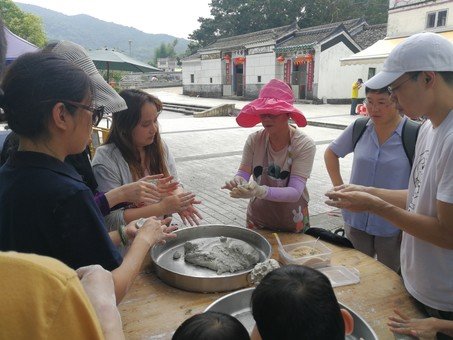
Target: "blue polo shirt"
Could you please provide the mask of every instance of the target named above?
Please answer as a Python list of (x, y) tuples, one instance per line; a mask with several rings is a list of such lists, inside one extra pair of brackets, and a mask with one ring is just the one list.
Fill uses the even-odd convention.
[(44, 153), (16, 151), (0, 169), (0, 250), (5, 251), (11, 250), (49, 256), (60, 260), (74, 269), (88, 265), (99, 264), (109, 271), (118, 267), (122, 260), (121, 255), (111, 241), (104, 225), (103, 217), (96, 204), (90, 190), (84, 183), (74, 168)]
[[(404, 117), (390, 137), (381, 146), (371, 118), (367, 123), (367, 127), (362, 136), (357, 143), (354, 151), (352, 140), (353, 123), (347, 127), (341, 135), (328, 146), (338, 157), (344, 157), (349, 153), (354, 152), (350, 183), (381, 188), (398, 190), (408, 188), (409, 179), (411, 168), (403, 147), (401, 135), (403, 125), (407, 117)], [(385, 219), (376, 215), (368, 213), (354, 213), (343, 208), (343, 216), (345, 223), (352, 227), (366, 232), (371, 235), (387, 237), (396, 235), (400, 230)]]

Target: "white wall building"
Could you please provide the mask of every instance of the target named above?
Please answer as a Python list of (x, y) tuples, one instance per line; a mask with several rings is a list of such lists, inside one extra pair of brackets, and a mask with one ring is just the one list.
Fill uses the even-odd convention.
[(453, 42), (453, 0), (431, 0), (427, 1), (419, 0), (389, 0), (387, 37), (358, 53), (341, 59), (341, 63), (343, 71), (348, 73), (352, 69), (362, 68), (364, 72), (372, 70), (364, 80), (369, 78), (377, 72), (381, 70), (385, 60), (394, 47), (401, 43), (404, 39), (413, 34), (428, 31), (438, 33)]
[(160, 70), (161, 69), (166, 72), (174, 72), (177, 68), (177, 62), (176, 58), (172, 58), (166, 57), (168, 58), (157, 58), (157, 66)]
[[(365, 78), (368, 74), (368, 69), (361, 67), (352, 67), (344, 71), (340, 64), (340, 59), (347, 56), (352, 52), (357, 52), (385, 36), (386, 25), (378, 25), (370, 26), (362, 19), (354, 19), (343, 22), (302, 29), (297, 32), (293, 39), (289, 40), (275, 48), (276, 52), (282, 52), (285, 57), (291, 61), (291, 84), (295, 97), (299, 99), (314, 99), (320, 101), (334, 103), (346, 102), (351, 99), (351, 84), (359, 78)], [(298, 55), (308, 50), (314, 57), (313, 63), (304, 63), (297, 65)]]
[(453, 8), (453, 1), (449, 0), (433, 0), (429, 1), (415, 0), (397, 1), (399, 0), (390, 0), (389, 4), (387, 37), (406, 37), (415, 33), (426, 31), (443, 31), (453, 29), (453, 17), (451, 11)]
[(350, 68), (346, 73), (340, 66), (340, 59), (357, 52), (385, 36), (386, 29), (385, 25), (370, 26), (361, 18), (309, 28), (299, 29), (295, 24), (233, 37), (219, 39), (214, 43), (200, 50), (194, 55), (183, 60), (183, 93), (211, 97), (232, 96), (257, 97), (262, 86), (274, 78), (282, 79), (292, 87), (295, 97), (301, 100), (305, 99), (319, 101), (340, 102), (350, 100), (350, 89), (353, 81), (368, 75), (369, 70), (361, 66)]
[(220, 39), (208, 46), (199, 50), (198, 53), (182, 60), (183, 84), (183, 94), (204, 96), (208, 97), (237, 96), (256, 97), (263, 84), (276, 77), (276, 60), (273, 48), (280, 41), (289, 37), (298, 29), (297, 25), (290, 25), (286, 26), (232, 37)]

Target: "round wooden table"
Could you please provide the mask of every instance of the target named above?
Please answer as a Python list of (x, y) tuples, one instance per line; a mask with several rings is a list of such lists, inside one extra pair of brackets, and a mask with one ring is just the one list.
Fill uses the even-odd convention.
[[(204, 294), (183, 291), (169, 286), (164, 283), (152, 273), (151, 267), (146, 266), (144, 271), (138, 276), (133, 285), (119, 307), (123, 323), (124, 332), (127, 339), (170, 339), (176, 328), (186, 319), (195, 314), (203, 312), (205, 308), (215, 300), (230, 292)], [(387, 323), (388, 317), (393, 314), (393, 309), (398, 308), (411, 317), (422, 317), (413, 300), (406, 291), (403, 285), (401, 277), (381, 263), (357, 250), (339, 247), (325, 242), (323, 243), (333, 251), (331, 265), (342, 265), (356, 268), (360, 273), (360, 284), (338, 287), (334, 289), (338, 300), (349, 307), (363, 317), (375, 331), (380, 339), (394, 339), (393, 334), (388, 330)], [(312, 236), (279, 232), (279, 236), (283, 244), (313, 240)], [(275, 239), (270, 231), (259, 231), (270, 242), (273, 248), (272, 258), (278, 259), (277, 247)]]

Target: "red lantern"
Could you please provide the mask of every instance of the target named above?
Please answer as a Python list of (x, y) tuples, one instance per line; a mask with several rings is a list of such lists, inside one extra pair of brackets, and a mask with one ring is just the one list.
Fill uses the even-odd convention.
[(235, 60), (235, 64), (238, 64), (239, 65), (244, 63), (245, 61), (245, 57), (237, 57), (233, 60)]
[(224, 59), (226, 63), (230, 63), (231, 58), (230, 55), (226, 54), (223, 59)]
[(284, 57), (280, 55), (280, 56), (276, 58), (278, 59), (276, 59), (279, 64), (280, 62), (280, 64), (284, 62), (285, 60), (285, 58)]

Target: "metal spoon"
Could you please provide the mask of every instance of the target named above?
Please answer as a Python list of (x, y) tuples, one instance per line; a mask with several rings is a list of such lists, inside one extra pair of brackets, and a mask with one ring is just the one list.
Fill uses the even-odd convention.
[(316, 250), (315, 247), (320, 237), (318, 237), (315, 241), (312, 247), (311, 246), (313, 254), (316, 254)]
[(275, 237), (279, 246), (282, 250), (284, 250), (283, 247), (283, 246), (277, 233), (273, 233), (273, 234)]

